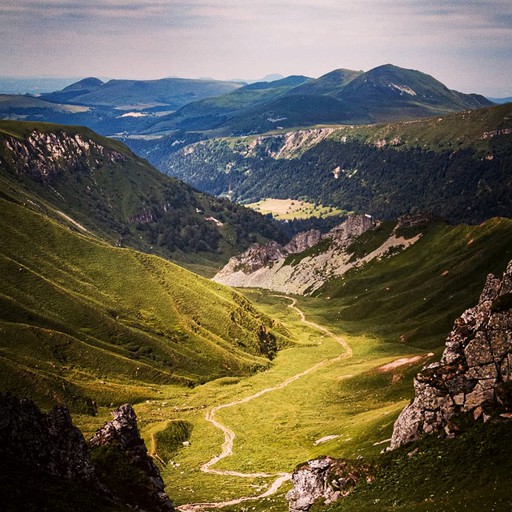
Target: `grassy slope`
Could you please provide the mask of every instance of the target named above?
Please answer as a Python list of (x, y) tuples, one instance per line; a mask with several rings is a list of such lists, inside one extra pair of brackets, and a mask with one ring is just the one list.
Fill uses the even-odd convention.
[(152, 133), (170, 130), (182, 129), (189, 130), (207, 130), (215, 128), (230, 120), (234, 116), (244, 116), (248, 109), (256, 105), (271, 101), (293, 89), (295, 83), (301, 82), (298, 76), (296, 80), (289, 81), (285, 79), (269, 84), (254, 84), (240, 88), (227, 94), (192, 102), (186, 105), (175, 113), (163, 117), (148, 128), (147, 132)]
[[(415, 346), (427, 348), (440, 346), (456, 317), (466, 308), (477, 300), (488, 273), (501, 274), (512, 257), (512, 219), (492, 219), (478, 226), (457, 225), (452, 226), (439, 222), (432, 223), (423, 231), (423, 235), (417, 243), (396, 256), (372, 262), (359, 269), (352, 270), (341, 279), (332, 280), (316, 293), (318, 299), (310, 303), (311, 311), (321, 321), (337, 322), (350, 332), (372, 334), (384, 340), (406, 343)], [(365, 247), (354, 247), (363, 256)], [(372, 250), (371, 240), (368, 241), (367, 253)]]
[(343, 138), (354, 139), (369, 144), (373, 144), (379, 140), (385, 139), (389, 142), (396, 138), (400, 138), (401, 142), (397, 148), (402, 150), (417, 147), (435, 151), (459, 150), (469, 148), (484, 152), (488, 151), (492, 142), (492, 137), (483, 137), (485, 132), (503, 129), (512, 128), (512, 104), (507, 104), (452, 114), (413, 121), (356, 127), (341, 127), (330, 136), (334, 140), (339, 141)]
[(486, 510), (497, 512), (508, 512), (512, 507), (512, 497), (510, 489), (510, 472), (512, 468), (512, 430), (509, 424), (497, 425), (477, 425), (454, 440), (427, 439), (380, 458), (375, 481), (370, 484), (363, 483), (348, 497), (326, 507), (319, 504), (312, 508), (310, 512), (342, 512), (349, 511), (458, 512), (462, 510), (470, 512), (479, 512)]
[(237, 294), (159, 258), (127, 249), (114, 248), (94, 239), (78, 234), (16, 203), (0, 199), (2, 242), (1, 272), (2, 280), (1, 389), (29, 396), (46, 406), (57, 401), (68, 402), (74, 410), (91, 411), (91, 399), (101, 404), (135, 401), (155, 394), (148, 386), (159, 383), (195, 384), (225, 375), (246, 375), (269, 364), (267, 357), (285, 337), (276, 332), (276, 339), (260, 333), (260, 329), (273, 330), (272, 321)]

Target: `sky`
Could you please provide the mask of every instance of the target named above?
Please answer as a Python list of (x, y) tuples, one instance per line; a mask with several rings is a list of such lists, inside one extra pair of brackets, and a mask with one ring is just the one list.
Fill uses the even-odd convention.
[(55, 76), (148, 79), (175, 76), (196, 78), (211, 77), (218, 79), (255, 79), (274, 72), (282, 75), (299, 74), (316, 77), (338, 68), (365, 70), (387, 63), (428, 73), (452, 88), (464, 92), (477, 92), (492, 97), (512, 96), (512, 0), (85, 0), (0, 0), (0, 74), (4, 76)]

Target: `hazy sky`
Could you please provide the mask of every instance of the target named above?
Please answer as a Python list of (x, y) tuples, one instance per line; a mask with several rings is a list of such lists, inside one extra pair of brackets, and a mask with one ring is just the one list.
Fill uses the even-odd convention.
[(465, 92), (478, 92), (493, 96), (512, 96), (512, 0), (86, 0), (0, 0), (0, 75), (98, 76), (117, 78), (159, 78), (167, 76), (230, 78), (259, 78), (269, 73), (300, 74), (316, 77), (337, 68), (368, 69), (387, 63), (420, 70), (432, 75), (450, 87)]

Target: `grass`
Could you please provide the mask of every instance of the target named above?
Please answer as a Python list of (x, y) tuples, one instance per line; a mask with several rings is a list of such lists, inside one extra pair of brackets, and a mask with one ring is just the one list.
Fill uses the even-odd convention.
[(340, 141), (355, 140), (369, 144), (373, 144), (379, 140), (398, 141), (397, 150), (419, 147), (439, 152), (471, 148), (484, 153), (489, 150), (492, 141), (492, 137), (484, 137), (485, 132), (512, 127), (510, 113), (512, 109), (511, 104), (506, 104), (477, 110), (454, 113), (443, 116), (437, 116), (427, 119), (377, 125), (342, 127), (331, 135), (331, 139)]
[(257, 202), (244, 205), (263, 214), (271, 214), (277, 220), (305, 219), (313, 217), (317, 217), (321, 218), (340, 215), (346, 212), (336, 208), (316, 204), (301, 200), (285, 199), (277, 199), (267, 198)]
[(311, 511), (340, 512), (357, 510), (430, 512), (439, 511), (449, 512), (490, 510), (498, 512), (511, 510), (512, 500), (510, 485), (512, 429), (509, 424), (479, 424), (453, 440), (444, 440), (428, 438), (396, 452), (380, 457), (375, 480), (369, 484), (362, 483), (350, 496), (330, 506), (315, 506)]
[[(404, 343), (425, 348), (434, 348), (441, 345), (455, 318), (470, 305), (476, 303), (488, 273), (501, 274), (512, 257), (512, 222), (507, 219), (492, 219), (478, 226), (450, 226), (440, 222), (435, 222), (425, 229), (419, 241), (398, 255), (373, 261), (360, 268), (353, 269), (341, 278), (332, 280), (316, 293), (316, 300), (308, 302), (308, 311), (319, 323), (330, 322), (339, 325), (352, 334), (369, 334), (393, 343)], [(366, 249), (358, 240), (359, 249)]]
[[(390, 437), (393, 420), (412, 394), (412, 376), (415, 367), (401, 367), (393, 373), (382, 374), (374, 368), (400, 357), (411, 354), (411, 349), (400, 346), (383, 345), (376, 338), (348, 337), (355, 355), (350, 359), (329, 364), (281, 389), (249, 402), (218, 411), (216, 418), (234, 430), (236, 434), (233, 456), (223, 459), (214, 468), (250, 472), (286, 472), (302, 461), (323, 454), (351, 457), (376, 455), (383, 446), (374, 444)], [(245, 479), (204, 474), (199, 471), (200, 465), (219, 453), (223, 438), (222, 433), (204, 420), (204, 413), (212, 406), (249, 396), (262, 389), (273, 386), (321, 361), (337, 357), (343, 350), (339, 344), (322, 333), (301, 323), (297, 315), (287, 307), (284, 299), (257, 292), (247, 292), (248, 296), (266, 312), (285, 324), (297, 344), (279, 352), (272, 367), (266, 372), (240, 379), (220, 379), (177, 394), (176, 388), (160, 387), (164, 397), (138, 404), (135, 410), (143, 420), (143, 432), (150, 443), (152, 432), (165, 428), (169, 421), (181, 421), (193, 425), (189, 447), (180, 447), (163, 470), (169, 493), (178, 505), (189, 502), (223, 500), (242, 495), (256, 495), (271, 479)], [(247, 502), (261, 510), (275, 509), (285, 511), (287, 507), (280, 494), (258, 503)], [(315, 446), (315, 441), (327, 435), (339, 435), (337, 439)], [(167, 449), (166, 440), (156, 440), (156, 452)]]
[[(156, 393), (150, 386), (172, 383), (190, 387), (221, 376), (248, 375), (271, 364), (266, 356), (287, 342), (286, 331), (232, 290), (213, 283), (159, 258), (127, 249), (113, 247), (92, 238), (74, 232), (18, 204), (0, 199), (3, 244), (0, 265), (2, 280), (2, 303), (0, 359), (2, 389), (33, 397), (40, 405), (48, 406), (56, 401), (66, 402), (77, 412), (93, 412), (95, 406), (154, 397)], [(260, 334), (263, 327), (270, 334), (265, 337)]]

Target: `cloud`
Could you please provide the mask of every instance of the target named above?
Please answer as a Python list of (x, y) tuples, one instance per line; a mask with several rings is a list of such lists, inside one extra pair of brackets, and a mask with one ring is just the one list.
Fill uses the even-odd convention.
[(0, 52), (0, 61), (3, 71), (36, 72), (41, 69), (60, 74), (72, 69), (73, 74), (154, 77), (172, 74), (185, 76), (254, 77), (275, 71), (285, 74), (300, 73), (317, 76), (338, 67), (365, 69), (387, 62), (423, 70), (462, 89), (478, 89), (477, 77), (486, 74), (504, 85), (512, 83), (512, 64), (509, 50), (512, 46), (512, 2), (506, 0), (328, 0), (3, 0), (0, 12), (0, 36), (4, 44)]

